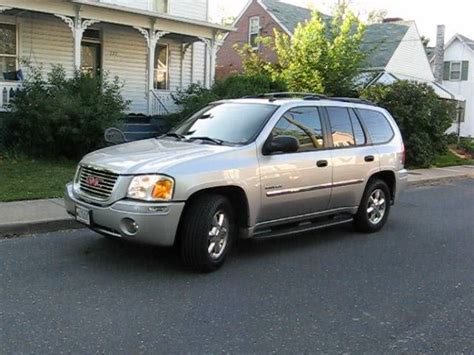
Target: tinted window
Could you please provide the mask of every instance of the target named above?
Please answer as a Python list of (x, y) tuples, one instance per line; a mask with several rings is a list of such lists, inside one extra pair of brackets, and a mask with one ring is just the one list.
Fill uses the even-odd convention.
[(359, 110), (362, 119), (367, 129), (372, 141), (372, 143), (376, 144), (388, 142), (393, 136), (393, 131), (389, 123), (384, 115), (379, 112), (371, 110), (363, 110)]
[(224, 103), (216, 106), (212, 106), (200, 111), (188, 119), (174, 130), (173, 132), (183, 135), (187, 138), (200, 137), (207, 137), (221, 140), (225, 142), (239, 144), (247, 143), (256, 136), (269, 117), (273, 114), (277, 107), (275, 105), (240, 103)]
[(352, 125), (353, 127), (354, 134), (356, 145), (365, 145), (366, 143), (366, 137), (360, 122), (356, 115), (352, 109), (349, 110)]
[(324, 147), (324, 142), (320, 117), (317, 108), (312, 108), (307, 107), (303, 108), (299, 108), (291, 110), (284, 114), (274, 128), (272, 132), (273, 137), (280, 136), (293, 136), (299, 140), (299, 152), (304, 151), (310, 151), (322, 148)]
[(329, 119), (331, 127), (331, 131), (333, 142), (334, 147), (346, 147), (355, 145), (355, 140), (350, 117), (348, 109), (344, 108), (329, 107), (328, 109)]

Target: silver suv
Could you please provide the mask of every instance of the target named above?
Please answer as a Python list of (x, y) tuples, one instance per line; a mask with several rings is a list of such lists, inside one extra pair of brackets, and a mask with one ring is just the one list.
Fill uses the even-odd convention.
[(240, 99), (215, 102), (190, 117), (167, 134), (160, 137), (106, 148), (86, 155), (79, 164), (74, 182), (65, 187), (66, 210), (80, 222), (102, 235), (163, 246), (178, 246), (184, 262), (197, 270), (212, 271), (222, 265), (234, 241), (238, 238), (263, 238), (288, 235), (353, 221), (356, 230), (370, 233), (380, 230), (387, 221), (390, 209), (407, 183), (407, 173), (404, 167), (405, 150), (400, 132), (394, 120), (386, 110), (364, 100), (326, 97), (314, 94), (275, 93)]

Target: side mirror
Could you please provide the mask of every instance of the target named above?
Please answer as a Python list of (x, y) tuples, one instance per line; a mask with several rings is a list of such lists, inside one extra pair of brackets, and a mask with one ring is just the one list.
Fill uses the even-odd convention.
[(266, 155), (279, 152), (284, 153), (293, 153), (298, 151), (299, 147), (299, 142), (295, 137), (291, 136), (278, 136), (272, 139), (271, 135), (266, 142), (263, 149), (263, 153)]

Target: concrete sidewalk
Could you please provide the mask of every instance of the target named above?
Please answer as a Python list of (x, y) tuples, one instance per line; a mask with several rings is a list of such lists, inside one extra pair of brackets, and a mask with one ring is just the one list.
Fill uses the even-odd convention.
[[(80, 228), (83, 226), (76, 222), (65, 212), (63, 199), (51, 199), (49, 200), (40, 200), (0, 203), (0, 237), (46, 232), (51, 232), (61, 230)], [(409, 171), (409, 183), (412, 185), (423, 185), (433, 183), (437, 183), (454, 179), (474, 177), (474, 166), (459, 166), (455, 167), (428, 169), (419, 169)]]

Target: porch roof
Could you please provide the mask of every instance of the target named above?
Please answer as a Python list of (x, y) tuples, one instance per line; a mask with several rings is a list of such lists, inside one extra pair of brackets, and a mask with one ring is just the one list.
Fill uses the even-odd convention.
[(40, 1), (22, 0), (2, 0), (2, 6), (8, 8), (13, 8), (52, 14), (59, 14), (73, 17), (77, 15), (77, 11), (80, 10), (80, 16), (84, 18), (110, 23), (135, 27), (152, 28), (163, 31), (197, 37), (214, 38), (217, 33), (233, 32), (236, 28), (221, 25), (199, 20), (173, 15), (144, 10), (137, 9), (111, 4), (101, 3), (96, 0), (44, 0)]

